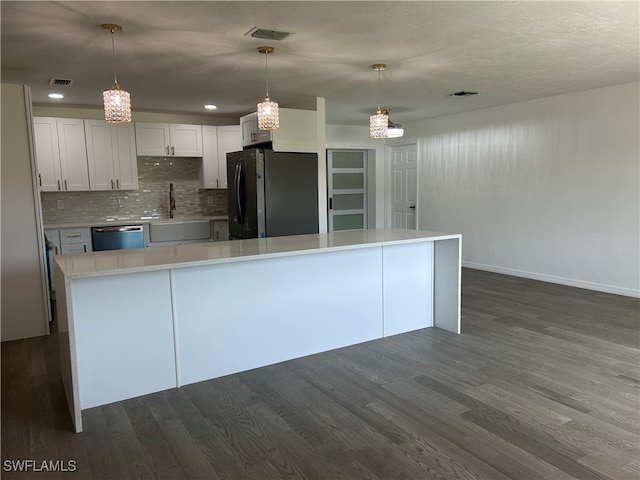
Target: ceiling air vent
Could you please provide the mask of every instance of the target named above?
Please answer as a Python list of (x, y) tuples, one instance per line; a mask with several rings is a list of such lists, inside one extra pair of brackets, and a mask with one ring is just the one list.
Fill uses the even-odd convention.
[(51, 85), (58, 86), (71, 86), (74, 82), (75, 81), (70, 79), (54, 78), (50, 78), (48, 83)]
[(280, 41), (286, 38), (292, 34), (290, 32), (280, 31), (255, 27), (248, 31), (245, 35), (251, 36), (251, 37), (271, 40)]
[(456, 97), (462, 97), (476, 95), (479, 93), (477, 92), (464, 91), (461, 91), (457, 92), (449, 94), (449, 96)]

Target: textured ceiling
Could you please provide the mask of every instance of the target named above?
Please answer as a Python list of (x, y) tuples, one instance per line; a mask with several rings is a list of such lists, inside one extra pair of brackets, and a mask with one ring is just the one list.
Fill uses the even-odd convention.
[[(326, 99), (327, 123), (366, 125), (378, 102), (378, 73), (369, 67), (374, 63), (388, 63), (388, 69), (381, 74), (381, 106), (391, 108), (394, 122), (399, 123), (502, 104), (639, 80), (639, 2), (633, 1), (432, 2), (428, 1), (270, 2), (220, 1), (92, 2), (1, 1), (2, 81), (30, 84), (35, 105), (54, 104), (45, 95), (55, 89), (47, 84), (50, 77), (73, 78), (73, 86), (56, 88), (67, 96), (58, 105), (101, 107), (102, 90), (112, 85), (111, 34), (100, 27), (101, 23), (119, 23), (125, 31), (115, 35), (118, 81), (131, 93), (133, 110), (202, 113), (203, 103), (215, 103), (219, 108), (213, 115), (236, 117), (254, 110), (265, 93), (265, 61), (255, 48), (265, 44), (275, 46), (275, 53), (269, 56), (269, 95), (284, 108), (314, 108), (316, 95)], [(256, 39), (244, 34), (255, 26), (294, 33), (281, 42)], [(447, 95), (460, 90), (479, 91), (477, 96), (456, 98)]]

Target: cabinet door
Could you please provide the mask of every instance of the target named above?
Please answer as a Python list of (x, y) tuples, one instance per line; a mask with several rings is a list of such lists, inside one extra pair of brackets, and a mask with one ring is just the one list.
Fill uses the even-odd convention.
[(111, 190), (115, 188), (115, 183), (116, 175), (114, 171), (112, 142), (111, 137), (111, 125), (103, 120), (85, 120), (85, 129), (88, 163), (90, 189), (94, 191), (101, 190)]
[(272, 131), (266, 130), (260, 130), (257, 126), (257, 113), (256, 116), (256, 128), (257, 134), (255, 143), (263, 143), (272, 141)]
[(57, 124), (58, 138), (60, 157), (60, 166), (62, 174), (63, 184), (63, 190), (74, 191), (89, 191), (89, 178), (84, 123), (83, 119), (77, 119), (57, 118)]
[(35, 150), (38, 174), (38, 184), (42, 191), (58, 191), (62, 189), (62, 176), (60, 168), (60, 158), (58, 142), (56, 119), (51, 117), (33, 117), (34, 131)]
[(135, 127), (136, 147), (137, 155), (142, 156), (170, 156), (170, 133), (168, 124), (146, 123), (136, 122)]
[(51, 252), (52, 255), (57, 255), (61, 253), (61, 247), (59, 230), (52, 230), (48, 229), (44, 231), (46, 239), (53, 245), (53, 249)]
[(113, 157), (113, 168), (115, 175), (115, 185), (116, 189), (125, 190), (133, 190), (138, 189), (138, 174), (134, 126), (131, 124), (124, 124), (120, 125), (111, 125), (111, 137)]
[(214, 241), (224, 241), (229, 240), (228, 221), (221, 220), (219, 221), (213, 221), (213, 237)]
[(203, 153), (202, 134), (202, 126), (198, 125), (178, 124), (171, 124), (170, 127), (171, 151), (171, 155), (175, 156), (192, 157), (202, 157)]
[(257, 130), (257, 113), (253, 113), (244, 116), (240, 118), (241, 132), (241, 138), (242, 146), (248, 146), (254, 144), (256, 140)]
[(228, 153), (242, 150), (242, 145), (241, 134), (239, 125), (232, 125), (230, 126), (223, 126), (217, 127), (218, 169), (218, 188), (227, 188), (227, 173), (226, 154)]
[(213, 126), (202, 126), (202, 133), (203, 150), (202, 159), (202, 166), (199, 177), (199, 188), (206, 189), (219, 188), (219, 165), (218, 148), (217, 127)]
[(47, 257), (48, 265), (47, 265), (49, 276), (50, 284), (49, 288), (51, 292), (55, 292), (55, 284), (54, 271), (53, 256), (61, 254), (61, 248), (59, 230), (45, 230), (44, 233), (47, 240), (52, 244), (52, 248)]
[(86, 252), (90, 251), (88, 244), (84, 243), (82, 244), (75, 244), (61, 245), (61, 253), (64, 254), (87, 253)]

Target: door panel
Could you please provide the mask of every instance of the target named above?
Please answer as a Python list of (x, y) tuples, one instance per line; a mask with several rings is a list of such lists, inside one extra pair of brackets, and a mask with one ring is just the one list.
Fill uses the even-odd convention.
[(329, 231), (363, 229), (367, 228), (366, 220), (367, 216), (366, 208), (367, 204), (366, 193), (366, 174), (367, 152), (362, 150), (329, 150), (328, 156)]
[(392, 189), (391, 220), (390, 224), (395, 228), (417, 229), (417, 148), (414, 143), (413, 145), (392, 146)]

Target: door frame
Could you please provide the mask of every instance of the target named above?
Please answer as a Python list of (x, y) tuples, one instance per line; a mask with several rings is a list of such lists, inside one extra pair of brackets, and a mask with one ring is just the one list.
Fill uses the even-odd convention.
[(370, 214), (371, 209), (370, 200), (370, 172), (371, 168), (370, 164), (371, 154), (371, 150), (364, 148), (327, 148), (326, 160), (327, 182), (327, 189), (326, 193), (327, 199), (327, 231), (331, 233), (333, 221), (331, 213), (331, 188), (332, 182), (330, 165), (332, 152), (359, 152), (363, 153), (363, 187), (364, 203), (363, 207), (364, 213), (364, 223), (363, 230), (370, 228)]

